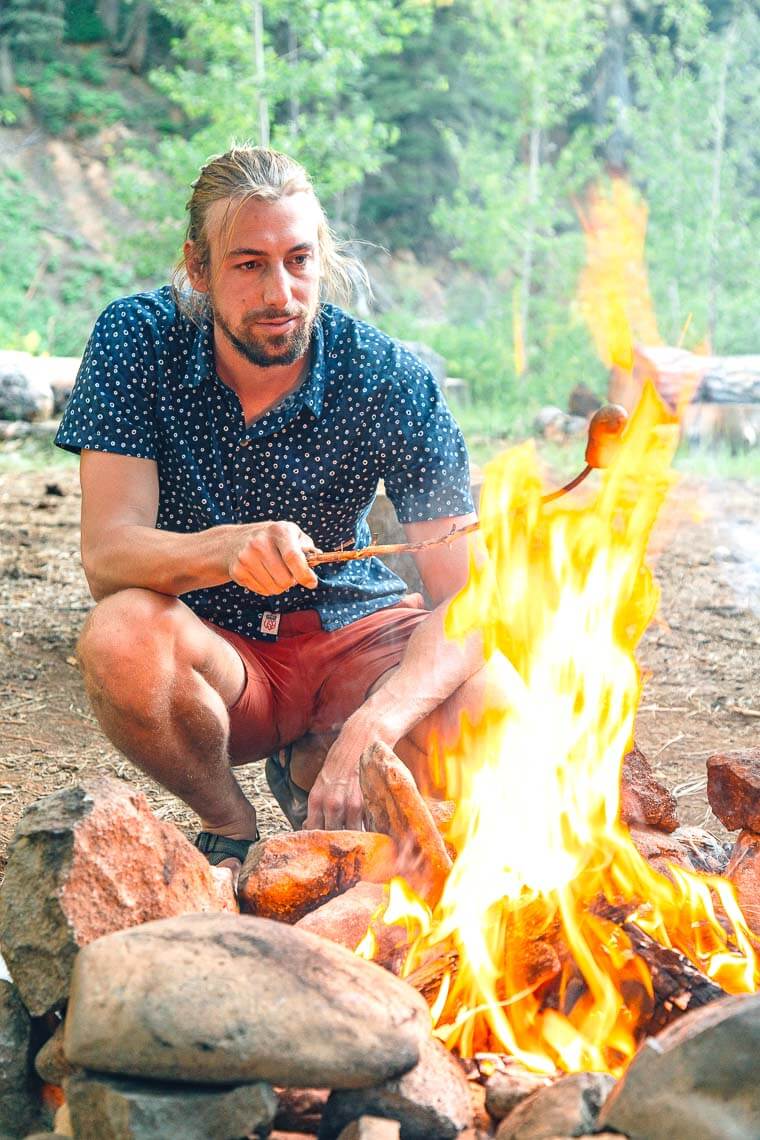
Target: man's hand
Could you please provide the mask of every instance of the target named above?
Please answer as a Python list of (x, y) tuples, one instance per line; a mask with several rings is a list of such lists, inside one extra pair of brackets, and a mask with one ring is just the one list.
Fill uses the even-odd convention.
[(314, 542), (296, 524), (288, 522), (262, 522), (235, 527), (229, 535), (228, 568), (230, 580), (262, 596), (278, 595), (298, 584), (311, 589), (318, 585), (317, 576), (306, 560), (306, 555), (317, 551)]
[(307, 816), (304, 829), (347, 830), (361, 830), (364, 816), (364, 803), (359, 782), (359, 760), (365, 748), (382, 735), (375, 721), (354, 713), (347, 721), (328, 753), (309, 795)]

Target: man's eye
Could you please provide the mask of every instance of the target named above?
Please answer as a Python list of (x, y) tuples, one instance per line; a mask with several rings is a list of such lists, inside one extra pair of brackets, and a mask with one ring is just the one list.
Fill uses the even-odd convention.
[(293, 264), (294, 264), (298, 267), (303, 267), (309, 262), (310, 258), (310, 254), (304, 253), (305, 254), (296, 255), (291, 259)]
[(246, 270), (259, 268), (260, 263), (256, 261), (248, 261), (238, 264), (237, 268)]

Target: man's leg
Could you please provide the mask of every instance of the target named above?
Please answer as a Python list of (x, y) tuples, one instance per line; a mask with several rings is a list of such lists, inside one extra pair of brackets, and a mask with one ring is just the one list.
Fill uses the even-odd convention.
[(126, 589), (101, 601), (88, 619), (80, 639), (78, 654), (92, 706), (107, 737), (136, 765), (185, 802), (200, 816), (204, 829), (235, 839), (253, 839), (256, 835), (256, 812), (232, 774), (228, 753), (228, 709), (238, 699), (246, 683), (245, 667), (234, 648), (210, 629), (181, 601), (145, 589)]

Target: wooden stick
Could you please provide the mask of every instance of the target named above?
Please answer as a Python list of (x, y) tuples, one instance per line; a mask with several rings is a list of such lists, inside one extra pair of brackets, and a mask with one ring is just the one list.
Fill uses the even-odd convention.
[(307, 556), (307, 561), (310, 566), (333, 562), (345, 562), (390, 554), (414, 552), (426, 548), (443, 544), (450, 544), (467, 534), (472, 533), (479, 529), (479, 523), (475, 522), (461, 528), (454, 529), (441, 538), (422, 541), (415, 543), (399, 543), (380, 545), (372, 545), (359, 550), (350, 549), (335, 551), (321, 552)]

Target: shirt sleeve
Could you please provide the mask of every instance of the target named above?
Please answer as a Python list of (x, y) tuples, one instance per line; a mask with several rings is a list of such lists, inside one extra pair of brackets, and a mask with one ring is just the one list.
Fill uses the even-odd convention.
[(76, 381), (55, 439), (57, 446), (75, 453), (87, 449), (156, 460), (155, 431), (153, 404), (156, 376), (156, 354), (150, 322), (131, 298), (110, 304), (97, 320), (83, 357)]
[(466, 515), (475, 509), (471, 493), (469, 461), (464, 439), (432, 374), (413, 357), (408, 355), (406, 373), (408, 382), (396, 386), (386, 406), (389, 431), (384, 477), (385, 489), (401, 523), (428, 521), (443, 517)]

